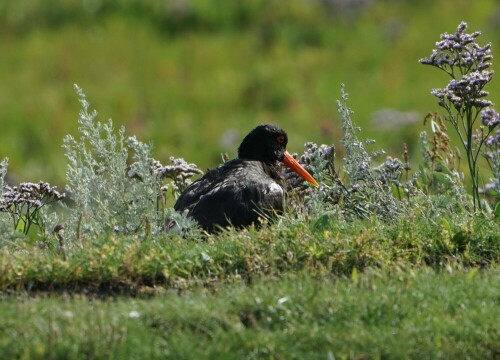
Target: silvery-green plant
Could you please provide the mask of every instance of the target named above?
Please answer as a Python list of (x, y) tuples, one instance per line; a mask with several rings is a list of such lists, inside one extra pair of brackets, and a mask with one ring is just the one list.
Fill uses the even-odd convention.
[(341, 86), (341, 100), (337, 101), (338, 110), (341, 116), (343, 136), (342, 143), (345, 149), (342, 172), (337, 172), (334, 168), (333, 160), (335, 155), (333, 146), (321, 145), (307, 143), (305, 152), (297, 159), (300, 163), (313, 173), (320, 183), (319, 189), (303, 188), (295, 184), (300, 184), (300, 179), (290, 171), (285, 172), (285, 178), (288, 182), (289, 191), (294, 188), (307, 193), (304, 198), (309, 207), (321, 211), (330, 211), (338, 212), (344, 217), (354, 217), (368, 218), (373, 215), (378, 215), (384, 218), (395, 218), (405, 205), (393, 196), (393, 187), (404, 187), (400, 183), (406, 165), (400, 159), (388, 158), (382, 165), (373, 165), (374, 161), (383, 151), (370, 153), (364, 148), (368, 144), (373, 144), (371, 140), (364, 141), (359, 139), (360, 128), (354, 125), (351, 116), (353, 112), (347, 105), (348, 95)]
[(494, 72), (486, 69), (491, 68), (491, 43), (481, 46), (475, 40), (481, 33), (477, 31), (470, 34), (466, 33), (467, 23), (461, 22), (454, 34), (445, 33), (441, 35), (441, 40), (436, 43), (436, 48), (429, 57), (420, 59), (420, 63), (436, 67), (449, 75), (451, 79), (445, 88), (432, 90), (431, 93), (438, 98), (438, 104), (446, 110), (447, 114), (446, 118), (453, 126), (465, 151), (469, 171), (471, 178), (474, 210), (482, 208), (479, 192), (479, 169), (478, 160), (485, 142), (498, 126), (498, 123), (488, 121), (489, 116), (483, 117), (482, 126), (477, 126), (477, 122), (483, 110), (487, 115), (492, 102), (485, 98), (490, 94), (483, 89), (492, 78)]
[(129, 182), (126, 176), (128, 153), (125, 143), (125, 131), (122, 126), (115, 136), (112, 121), (102, 123), (96, 120), (97, 112), (89, 110), (89, 105), (83, 92), (76, 84), (75, 89), (82, 107), (78, 121), (80, 138), (76, 139), (70, 135), (65, 136), (63, 144), (68, 162), (66, 188), (73, 202), (65, 231), (70, 238), (82, 239), (86, 235), (100, 235), (117, 227), (122, 227), (128, 223), (125, 215), (132, 200), (128, 197)]
[(341, 100), (337, 101), (338, 110), (341, 117), (341, 127), (344, 135), (341, 141), (345, 150), (345, 155), (343, 163), (343, 171), (348, 180), (348, 184), (346, 186), (349, 190), (347, 200), (358, 213), (364, 213), (366, 217), (372, 214), (377, 214), (383, 217), (392, 218), (400, 211), (402, 206), (393, 195), (392, 188), (394, 179), (399, 179), (402, 173), (403, 167), (403, 163), (399, 160), (389, 158), (380, 166), (373, 166), (372, 164), (377, 157), (385, 152), (379, 151), (370, 153), (365, 149), (365, 145), (369, 145), (375, 142), (371, 140), (362, 140), (357, 136), (361, 129), (355, 126), (351, 118), (353, 112), (347, 105), (348, 95), (344, 90), (343, 84), (341, 90)]
[[(148, 147), (141, 144), (133, 138), (125, 139), (125, 129), (121, 126), (116, 135), (111, 119), (106, 123), (102, 123), (96, 120), (98, 112), (89, 110), (89, 104), (81, 89), (75, 85), (75, 89), (82, 107), (78, 119), (80, 139), (76, 139), (69, 135), (65, 136), (63, 145), (68, 160), (67, 181), (67, 189), (74, 203), (71, 209), (66, 232), (73, 238), (81, 239), (87, 235), (101, 235), (110, 231), (135, 232), (148, 221), (154, 223), (151, 219), (151, 209), (156, 200), (156, 194), (152, 195), (155, 188), (151, 183), (150, 178), (144, 168), (151, 168), (148, 163), (150, 159)], [(134, 149), (135, 168), (143, 175), (141, 182), (128, 176), (129, 166), (128, 167), (129, 147)]]
[[(145, 236), (164, 230), (165, 218), (165, 203), (162, 197), (164, 193), (162, 183), (164, 178), (169, 178), (172, 168), (163, 166), (151, 156), (151, 146), (141, 142), (134, 137), (126, 137), (123, 126), (116, 132), (110, 119), (106, 124), (97, 120), (97, 111), (90, 111), (90, 106), (82, 90), (74, 85), (82, 107), (78, 121), (79, 139), (67, 134), (63, 143), (68, 161), (67, 178), (67, 190), (73, 202), (69, 209), (69, 215), (64, 235), (70, 239), (76, 239), (80, 245), (87, 239), (114, 231), (127, 234), (139, 234)], [(174, 187), (183, 187), (190, 177), (199, 172), (193, 164), (173, 166), (177, 170)], [(130, 157), (133, 164), (127, 163)], [(174, 163), (181, 160), (171, 159)]]

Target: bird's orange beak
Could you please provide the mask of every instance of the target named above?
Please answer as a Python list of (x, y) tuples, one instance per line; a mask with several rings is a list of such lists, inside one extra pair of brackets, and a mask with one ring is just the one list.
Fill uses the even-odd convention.
[(283, 162), (286, 166), (295, 172), (303, 179), (311, 184), (316, 187), (320, 185), (307, 170), (303, 167), (286, 151), (285, 152)]

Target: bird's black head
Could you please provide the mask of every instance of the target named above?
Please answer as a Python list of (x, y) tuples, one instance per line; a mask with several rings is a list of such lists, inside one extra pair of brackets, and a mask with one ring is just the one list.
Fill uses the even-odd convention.
[(259, 125), (248, 134), (243, 140), (238, 149), (238, 157), (241, 159), (246, 159), (262, 161), (268, 164), (273, 164), (277, 161), (283, 161), (284, 156), (288, 140), (286, 132), (277, 126), (268, 124), (269, 125)]

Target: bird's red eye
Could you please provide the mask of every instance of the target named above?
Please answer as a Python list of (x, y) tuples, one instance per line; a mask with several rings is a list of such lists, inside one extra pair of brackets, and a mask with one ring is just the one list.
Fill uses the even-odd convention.
[(285, 137), (283, 136), (278, 136), (277, 138), (277, 142), (280, 144), (284, 144), (285, 142)]

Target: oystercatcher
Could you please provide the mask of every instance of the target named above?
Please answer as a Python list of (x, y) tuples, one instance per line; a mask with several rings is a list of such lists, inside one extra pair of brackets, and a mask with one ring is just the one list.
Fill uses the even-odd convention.
[(277, 126), (273, 125), (260, 125), (251, 131), (243, 140), (238, 149), (238, 158), (229, 161), (217, 168), (209, 171), (201, 178), (189, 186), (179, 197), (173, 209), (180, 212), (187, 210), (187, 215), (197, 221), (204, 230), (211, 232), (230, 226), (238, 227), (244, 227), (258, 222), (258, 218), (267, 218), (283, 211), (284, 201), (284, 180), (280, 174), (281, 162), (289, 167), (312, 185), (319, 186), (316, 181), (286, 150), (288, 139), (286, 132)]

